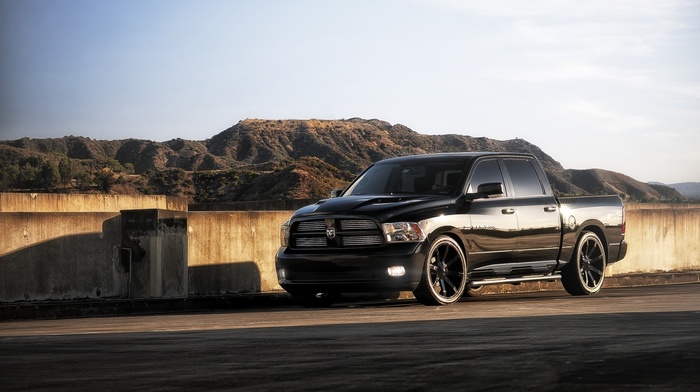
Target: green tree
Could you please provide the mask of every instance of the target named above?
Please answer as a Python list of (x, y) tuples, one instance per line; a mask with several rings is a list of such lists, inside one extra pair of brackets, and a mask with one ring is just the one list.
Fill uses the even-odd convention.
[(39, 174), (37, 180), (37, 185), (42, 188), (51, 189), (55, 188), (61, 181), (61, 176), (59, 172), (58, 166), (55, 162), (45, 161), (40, 166)]
[(104, 163), (105, 167), (111, 169), (111, 171), (118, 173), (126, 171), (125, 170), (125, 169), (118, 160), (117, 160), (113, 158), (108, 158)]
[(58, 170), (60, 175), (61, 183), (65, 185), (70, 183), (75, 177), (77, 173), (77, 169), (72, 159), (65, 156), (61, 158), (58, 164)]
[(84, 191), (90, 189), (93, 179), (92, 174), (88, 170), (84, 169), (78, 169), (75, 177), (77, 185), (79, 189)]
[(109, 168), (105, 168), (95, 173), (95, 181), (101, 190), (106, 193), (110, 192), (111, 188), (116, 182), (115, 175)]
[(129, 162), (125, 164), (124, 163), (124, 167), (127, 174), (135, 174), (135, 170), (133, 165), (134, 164)]
[(35, 187), (38, 175), (38, 169), (27, 161), (20, 167), (17, 179), (17, 184), (19, 188), (30, 189)]
[(8, 191), (12, 189), (17, 187), (17, 182), (19, 175), (20, 167), (16, 164), (7, 164), (2, 166), (0, 170), (0, 191)]

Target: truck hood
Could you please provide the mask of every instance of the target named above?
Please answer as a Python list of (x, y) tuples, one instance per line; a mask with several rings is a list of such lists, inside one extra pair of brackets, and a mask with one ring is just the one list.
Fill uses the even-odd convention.
[(403, 218), (417, 220), (423, 219), (422, 215), (427, 214), (433, 216), (436, 209), (446, 209), (454, 201), (449, 197), (434, 195), (360, 195), (325, 199), (300, 209), (295, 212), (292, 217), (327, 215), (346, 215), (365, 214), (375, 216), (382, 222), (392, 218)]

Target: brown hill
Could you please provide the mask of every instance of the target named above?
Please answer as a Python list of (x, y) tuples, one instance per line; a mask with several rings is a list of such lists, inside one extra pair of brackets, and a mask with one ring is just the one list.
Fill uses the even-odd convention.
[(250, 164), (274, 161), (295, 160), (305, 156), (315, 156), (338, 168), (357, 173), (375, 161), (388, 157), (436, 152), (475, 151), (512, 151), (531, 152), (537, 156), (546, 168), (553, 170), (563, 170), (560, 164), (544, 153), (537, 147), (521, 139), (503, 141), (459, 135), (425, 135), (419, 134), (400, 124), (393, 125), (379, 120), (365, 120), (355, 118), (347, 120), (279, 120), (275, 121), (251, 119), (245, 120), (211, 138), (205, 142), (209, 151), (221, 157), (231, 159), (237, 162)]
[(641, 201), (664, 200), (678, 200), (682, 199), (674, 189), (663, 185), (656, 185), (643, 183), (623, 174), (600, 169), (589, 169), (587, 170), (566, 170), (565, 173), (571, 183), (578, 188), (583, 189), (589, 194), (617, 194), (627, 199)]
[(341, 187), (372, 162), (389, 157), (423, 153), (465, 151), (511, 151), (532, 153), (541, 161), (557, 193), (561, 195), (618, 194), (631, 201), (683, 200), (682, 196), (671, 188), (643, 183), (621, 174), (598, 169), (586, 170), (566, 170), (556, 161), (536, 146), (522, 139), (500, 141), (483, 137), (476, 138), (462, 135), (422, 135), (400, 124), (393, 125), (384, 121), (353, 118), (345, 120), (271, 120), (246, 119), (203, 142), (178, 139), (162, 142), (135, 139), (104, 141), (72, 136), (56, 139), (23, 139), (0, 142), (1, 165), (0, 190), (88, 191), (180, 195), (198, 203), (229, 201), (320, 198), (326, 197), (331, 189)]

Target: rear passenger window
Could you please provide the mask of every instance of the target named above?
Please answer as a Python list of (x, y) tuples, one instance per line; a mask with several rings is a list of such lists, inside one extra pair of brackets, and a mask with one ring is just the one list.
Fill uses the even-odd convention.
[(467, 192), (468, 193), (473, 193), (477, 192), (478, 186), (487, 183), (504, 183), (503, 177), (499, 166), (497, 160), (493, 159), (479, 162), (475, 168), (472, 175)]
[(518, 159), (506, 159), (505, 161), (506, 167), (510, 176), (514, 191), (515, 196), (537, 196), (545, 194), (544, 189), (535, 169), (529, 161)]

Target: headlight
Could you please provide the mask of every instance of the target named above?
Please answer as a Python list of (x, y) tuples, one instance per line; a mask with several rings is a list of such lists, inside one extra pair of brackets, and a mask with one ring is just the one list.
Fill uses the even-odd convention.
[(280, 235), (281, 241), (281, 245), (286, 247), (288, 245), (290, 234), (290, 223), (291, 222), (287, 221), (281, 225)]
[(426, 236), (419, 224), (414, 222), (396, 222), (394, 223), (385, 223), (382, 225), (385, 236), (388, 243), (403, 242), (421, 242), (425, 240)]

